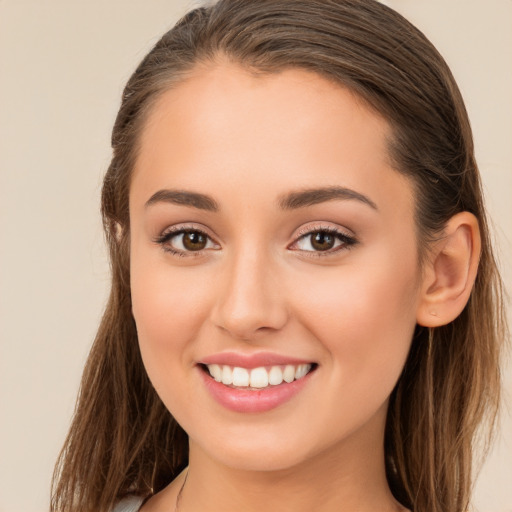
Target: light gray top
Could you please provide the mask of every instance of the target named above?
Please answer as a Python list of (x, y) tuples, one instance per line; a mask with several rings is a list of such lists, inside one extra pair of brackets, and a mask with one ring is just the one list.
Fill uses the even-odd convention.
[(143, 502), (143, 498), (135, 496), (132, 496), (125, 498), (118, 503), (117, 504), (111, 512), (138, 512)]

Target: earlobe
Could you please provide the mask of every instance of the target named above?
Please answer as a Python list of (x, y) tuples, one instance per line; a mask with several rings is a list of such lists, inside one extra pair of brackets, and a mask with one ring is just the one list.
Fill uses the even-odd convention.
[(446, 224), (442, 237), (434, 245), (431, 256), (425, 268), (420, 299), (417, 312), (417, 324), (427, 327), (435, 327), (447, 324), (456, 318), (463, 310), (469, 298), (477, 273), (481, 244), (480, 233), (478, 221), (474, 215), (468, 212), (462, 212), (452, 217)]

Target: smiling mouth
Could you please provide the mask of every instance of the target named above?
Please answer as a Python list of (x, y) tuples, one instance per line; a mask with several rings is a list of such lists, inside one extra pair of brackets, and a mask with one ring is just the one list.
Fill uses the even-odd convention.
[(260, 367), (249, 369), (235, 366), (215, 364), (201, 364), (201, 369), (217, 382), (221, 383), (231, 388), (249, 390), (260, 390), (273, 387), (278, 386), (284, 383), (290, 383), (296, 380), (300, 380), (316, 369), (317, 363), (307, 363), (294, 365), (290, 364), (286, 365), (276, 365), (268, 367)]

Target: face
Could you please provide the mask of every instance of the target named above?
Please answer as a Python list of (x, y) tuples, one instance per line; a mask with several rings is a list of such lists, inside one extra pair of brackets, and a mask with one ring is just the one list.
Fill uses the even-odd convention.
[(386, 122), (345, 89), (307, 71), (293, 70), (257, 77), (230, 63), (202, 69), (160, 98), (146, 122), (130, 191), (131, 279), (133, 306), (142, 356), (151, 381), (165, 404), (189, 435), (192, 449), (230, 467), (263, 470), (290, 468), (322, 454), (352, 449), (381, 450), (387, 400), (404, 366), (415, 326), (420, 284), (411, 184), (389, 165), (386, 143), (391, 131)]

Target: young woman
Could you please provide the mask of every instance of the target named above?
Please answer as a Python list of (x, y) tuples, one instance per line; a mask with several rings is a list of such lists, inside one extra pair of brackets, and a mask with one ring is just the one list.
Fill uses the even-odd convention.
[(158, 42), (128, 81), (112, 135), (113, 159), (104, 181), (102, 211), (112, 259), (112, 292), (86, 368), (74, 421), (56, 470), (52, 507), (53, 511), (247, 511), (266, 510), (464, 512), (468, 507), (471, 486), (472, 452), (476, 433), (484, 418), (492, 426), (499, 398), (499, 351), (505, 333), (499, 276), (492, 254), (469, 123), (460, 93), (443, 59), (421, 33), (395, 12), (373, 0), (222, 0), (212, 6), (192, 11)]

